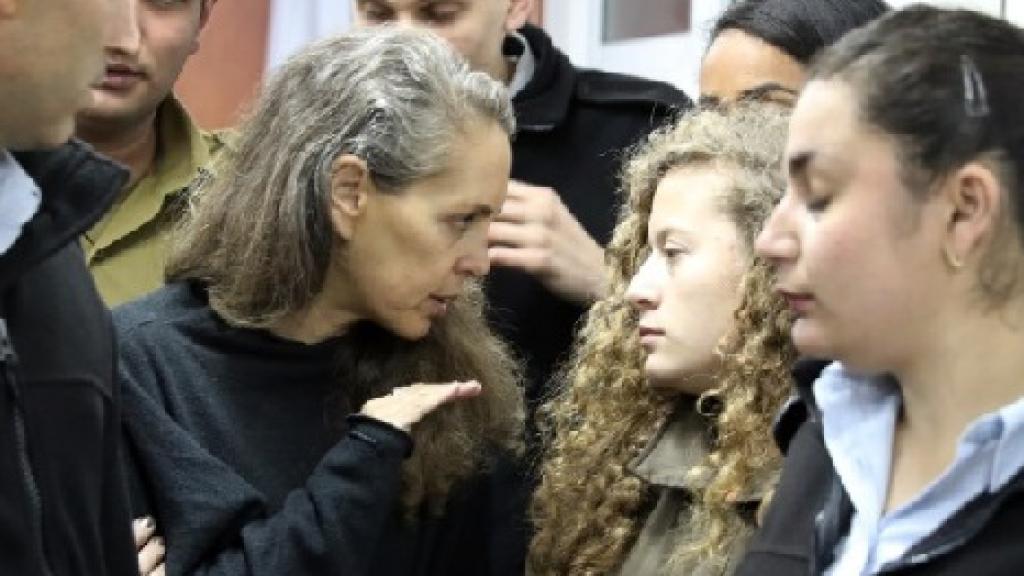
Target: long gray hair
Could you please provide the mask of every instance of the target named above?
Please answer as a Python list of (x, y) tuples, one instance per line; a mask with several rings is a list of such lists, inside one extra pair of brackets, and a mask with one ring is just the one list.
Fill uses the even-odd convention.
[(384, 27), (368, 30), (358, 30), (317, 43), (290, 59), (267, 84), (253, 113), (244, 124), (235, 151), (219, 169), (220, 176), (192, 196), (190, 209), (166, 267), (169, 280), (196, 278), (208, 285), (211, 306), (226, 320), (238, 326), (265, 327), (308, 304), (322, 288), (335, 239), (327, 211), (332, 163), (340, 154), (354, 154), (365, 161), (375, 185), (384, 192), (397, 193), (412, 182), (441, 171), (447, 164), (451, 144), (471, 120), (494, 120), (511, 134), (514, 122), (506, 88), (483, 73), (473, 72), (443, 41), (428, 32)]
[[(492, 121), (511, 133), (514, 125), (506, 89), (483, 74), (474, 72), (439, 39), (427, 32), (384, 28), (350, 33), (316, 44), (290, 60), (268, 84), (254, 112), (243, 127), (236, 149), (217, 170), (219, 175), (193, 193), (184, 222), (175, 240), (167, 272), (169, 280), (196, 280), (207, 287), (210, 305), (225, 321), (241, 327), (263, 328), (304, 307), (321, 291), (336, 241), (327, 211), (332, 163), (340, 154), (351, 153), (363, 158), (380, 193), (400, 194), (406, 185), (445, 169), (452, 145), (471, 122)], [(403, 500), (409, 513), (426, 503), (435, 511), (441, 510), (452, 485), (478, 471), (497, 451), (521, 451), (523, 416), (520, 368), (502, 342), (487, 327), (481, 288), (474, 282), (421, 341), (407, 342), (365, 321), (352, 328), (349, 347), (339, 351), (340, 394), (345, 413), (356, 410), (366, 400), (411, 383), (474, 379), (483, 384), (483, 395), (432, 413), (414, 429), (415, 452), (404, 464)]]

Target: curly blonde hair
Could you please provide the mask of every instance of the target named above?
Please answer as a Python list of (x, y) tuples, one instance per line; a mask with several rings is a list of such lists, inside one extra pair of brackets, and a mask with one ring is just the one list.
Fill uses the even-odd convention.
[(620, 566), (639, 531), (649, 486), (627, 468), (672, 414), (679, 398), (659, 393), (644, 383), (644, 354), (638, 343), (637, 314), (625, 297), (628, 284), (648, 254), (647, 227), (657, 186), (668, 172), (684, 166), (704, 165), (728, 171), (733, 183), (722, 199), (724, 212), (734, 221), (751, 261), (741, 282), (741, 300), (732, 328), (719, 347), (722, 369), (718, 386), (706, 395), (720, 399), (711, 454), (699, 471), (710, 481), (703, 493), (695, 495), (692, 519), (694, 539), (681, 541), (666, 570), (688, 574), (695, 564), (724, 566), (731, 550), (748, 532), (736, 511), (736, 498), (756, 490), (758, 479), (778, 469), (780, 458), (769, 439), (770, 422), (788, 393), (788, 369), (796, 354), (788, 340), (788, 322), (781, 299), (771, 292), (771, 274), (767, 264), (753, 256), (753, 241), (784, 187), (779, 167), (786, 130), (786, 114), (779, 105), (744, 103), (725, 108), (698, 109), (656, 132), (632, 154), (621, 177), (627, 198), (606, 254), (609, 270), (606, 296), (591, 308), (577, 337), (576, 347), (561, 374), (562, 387), (540, 411), (547, 449), (530, 512), (536, 528), (527, 561), (532, 575), (591, 575), (612, 573)]

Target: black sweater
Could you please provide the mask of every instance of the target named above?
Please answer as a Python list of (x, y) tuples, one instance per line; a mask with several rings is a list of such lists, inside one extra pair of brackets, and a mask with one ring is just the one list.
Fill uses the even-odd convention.
[(399, 501), (402, 461), (412, 448), (408, 435), (374, 420), (349, 417), (348, 426), (338, 425), (345, 414), (331, 408), (340, 381), (338, 352), (346, 346), (344, 337), (309, 346), (279, 339), (264, 331), (230, 328), (209, 309), (199, 285), (173, 284), (115, 311), (115, 322), (122, 339), (122, 378), (137, 493), (137, 513), (152, 512), (168, 545), (167, 574), (299, 576), (336, 574), (340, 575), (489, 574), (514, 572), (489, 565), (488, 534), (488, 496), (481, 480), (457, 488), (442, 518), (423, 512), (414, 520), (407, 519)]
[(99, 299), (76, 239), (103, 214), (128, 174), (80, 144), (72, 143), (53, 151), (19, 154), (16, 159), (42, 191), (42, 206), (9, 251), (0, 256), (0, 514), (0, 575), (39, 576), (85, 575), (126, 576), (138, 574), (124, 479), (119, 465), (121, 456), (119, 398), (115, 372), (116, 354), (110, 315)]

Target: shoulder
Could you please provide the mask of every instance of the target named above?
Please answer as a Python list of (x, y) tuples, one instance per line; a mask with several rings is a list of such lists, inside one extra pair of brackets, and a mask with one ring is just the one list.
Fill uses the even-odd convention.
[(685, 109), (692, 105), (690, 98), (680, 90), (666, 83), (636, 77), (628, 75), (588, 69), (580, 69), (577, 74), (576, 98), (580, 101), (600, 106), (657, 107), (667, 110)]
[(164, 286), (142, 297), (117, 307), (112, 312), (114, 324), (119, 341), (119, 347), (122, 351), (136, 349), (149, 343), (164, 341), (172, 334), (179, 331), (181, 325), (200, 321), (206, 306), (195, 293), (196, 289), (186, 282), (175, 282)]
[(201, 135), (203, 143), (207, 148), (212, 159), (216, 159), (220, 154), (226, 151), (231, 151), (236, 149), (240, 134), (237, 128), (225, 128), (211, 131), (202, 131)]

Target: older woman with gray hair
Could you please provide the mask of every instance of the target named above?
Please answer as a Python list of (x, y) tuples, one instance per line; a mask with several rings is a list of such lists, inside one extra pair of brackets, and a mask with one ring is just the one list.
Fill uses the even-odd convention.
[(503, 86), (472, 71), (439, 40), (424, 32), (383, 29), (351, 33), (313, 46), (287, 63), (268, 85), (217, 179), (198, 186), (169, 262), (167, 287), (115, 311), (121, 342), (123, 392), (137, 493), (136, 511), (161, 535), (155, 547), (166, 547), (166, 566), (143, 565), (143, 573), (234, 575), (491, 574), (501, 570), (488, 564), (487, 528), (516, 519), (488, 513), (487, 472), (496, 459), (520, 450), (522, 415), (518, 367), (484, 323), (478, 278), (487, 272), (487, 226), (504, 199), (509, 169), (510, 106)]

